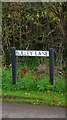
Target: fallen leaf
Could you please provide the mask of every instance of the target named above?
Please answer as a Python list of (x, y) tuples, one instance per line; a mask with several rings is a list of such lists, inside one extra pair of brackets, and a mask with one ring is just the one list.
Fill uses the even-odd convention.
[(3, 95), (6, 96), (6, 94)]
[(54, 98), (58, 98), (58, 96), (54, 96)]
[(62, 102), (58, 102), (59, 106), (61, 103)]
[(44, 96), (44, 94), (41, 95)]
[(49, 93), (50, 93), (50, 91), (46, 91)]
[(61, 93), (61, 96), (63, 96), (63, 93)]
[(54, 101), (53, 103), (52, 101), (52, 105), (55, 105)]

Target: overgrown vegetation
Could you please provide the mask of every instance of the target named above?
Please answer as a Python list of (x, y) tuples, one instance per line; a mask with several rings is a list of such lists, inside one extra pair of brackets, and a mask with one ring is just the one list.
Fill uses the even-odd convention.
[(10, 2), (12, 3), (3, 3), (2, 6), (2, 29), (3, 39), (2, 43), (3, 47), (2, 52), (3, 50), (2, 60), (3, 64), (9, 65), (11, 62), (11, 47), (14, 46), (16, 47), (16, 49), (34, 50), (47, 50), (51, 47), (55, 48), (54, 49), (55, 56), (55, 60), (57, 65), (61, 64), (63, 61), (63, 52), (65, 48), (64, 45), (65, 42), (67, 37), (65, 36), (67, 35), (66, 32), (66, 14), (66, 3), (60, 3), (62, 2), (56, 3), (49, 3), (49, 4), (45, 2), (25, 3), (20, 3), (13, 2), (15, 3)]
[(6, 69), (3, 69), (2, 74), (3, 72), (2, 77), (3, 83), (2, 87), (3, 91), (3, 101), (6, 102), (4, 101), (11, 102), (25, 102), (35, 104), (41, 104), (52, 105), (65, 106), (65, 93), (66, 95), (65, 88), (65, 82), (64, 77), (60, 77), (56, 78), (54, 85), (52, 85), (50, 84), (48, 75), (44, 73), (40, 75), (41, 76), (35, 74), (30, 71), (26, 72), (28, 73), (22, 77), (19, 78), (19, 76), (17, 82), (14, 86), (12, 83), (12, 73), (10, 68), (10, 70)]
[[(3, 84), (2, 88), (4, 89), (13, 90), (22, 90), (20, 89), (25, 90), (29, 90), (29, 91), (33, 90), (37, 91), (35, 90), (42, 91), (43, 92), (48, 90), (58, 92), (65, 92), (65, 82), (64, 78), (60, 76), (61, 77), (56, 78), (54, 85), (51, 85), (49, 81), (49, 76), (48, 75), (44, 73), (40, 75), (37, 75), (31, 72), (27, 72), (27, 74), (22, 77), (18, 78), (18, 76), (17, 79), (18, 79), (16, 85), (12, 85), (12, 74), (9, 73), (12, 73), (11, 70), (5, 69), (7, 70), (3, 70), (3, 75), (2, 73), (3, 80)], [(6, 75), (6, 79), (5, 77)]]

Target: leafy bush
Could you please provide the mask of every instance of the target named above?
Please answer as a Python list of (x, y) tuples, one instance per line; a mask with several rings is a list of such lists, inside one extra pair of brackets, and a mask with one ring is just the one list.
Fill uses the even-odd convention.
[[(63, 34), (67, 33), (64, 31), (66, 30), (64, 26), (65, 26), (66, 22), (66, 4), (64, 3), (51, 3), (47, 4), (46, 2), (40, 3), (42, 2), (36, 3), (37, 2), (31, 3), (20, 3), (14, 2), (3, 2), (2, 5), (2, 32), (3, 36), (2, 40), (3, 50), (2, 49), (3, 53), (2, 59), (3, 64), (9, 65), (11, 62), (11, 47), (16, 47), (16, 49), (36, 50), (46, 50), (50, 48), (51, 47), (53, 47), (55, 52), (55, 56), (56, 60), (60, 62), (63, 55), (62, 56), (63, 50), (63, 45), (61, 45), (61, 40), (65, 39), (63, 35)], [(60, 50), (61, 52), (61, 53), (59, 52)], [(60, 16), (61, 13), (61, 18)], [(58, 43), (59, 40), (59, 45)], [(61, 22), (62, 20), (62, 24)]]

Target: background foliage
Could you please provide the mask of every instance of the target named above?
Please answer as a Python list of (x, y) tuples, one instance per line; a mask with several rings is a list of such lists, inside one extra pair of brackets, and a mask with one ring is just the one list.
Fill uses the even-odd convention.
[(66, 12), (67, 8), (66, 7), (66, 3), (47, 3), (43, 2), (33, 3), (15, 3), (10, 2), (12, 3), (3, 3), (2, 6), (2, 32), (3, 36), (2, 45), (2, 49), (3, 53), (2, 58), (3, 65), (9, 65), (11, 62), (11, 47), (14, 46), (17, 48), (15, 49), (32, 50), (47, 50), (51, 47), (54, 48), (55, 58), (56, 64), (61, 64), (63, 61), (63, 57), (64, 45), (66, 38), (66, 17), (67, 13)]

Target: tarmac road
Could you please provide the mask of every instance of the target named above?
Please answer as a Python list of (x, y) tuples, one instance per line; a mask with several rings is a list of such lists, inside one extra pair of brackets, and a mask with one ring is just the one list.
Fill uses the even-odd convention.
[(15, 103), (3, 103), (2, 106), (2, 118), (65, 118), (65, 108), (57, 107), (53, 107), (41, 105), (33, 105), (27, 104), (21, 103), (23, 104), (17, 103), (19, 104)]

